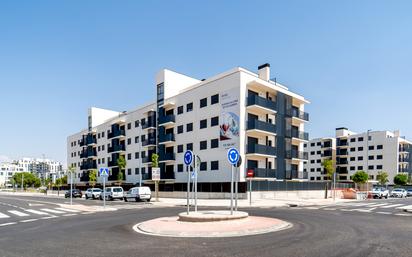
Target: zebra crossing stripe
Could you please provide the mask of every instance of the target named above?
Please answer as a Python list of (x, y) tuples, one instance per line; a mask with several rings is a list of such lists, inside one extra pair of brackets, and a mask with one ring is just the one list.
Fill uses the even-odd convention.
[(5, 214), (1, 213), (0, 213), (0, 218), (8, 218), (11, 217)]
[(43, 211), (52, 213), (59, 214), (65, 213), (66, 212), (52, 209), (40, 209)]
[(378, 204), (370, 205), (367, 207), (378, 207), (387, 205), (387, 203), (381, 203), (383, 204)]
[(404, 204), (391, 204), (393, 205), (389, 205), (380, 207), (381, 208), (391, 208), (401, 206)]
[(6, 223), (0, 224), (0, 227), (5, 226), (17, 224), (16, 222), (9, 222), (11, 223)]
[(405, 206), (398, 207), (395, 209), (411, 209), (412, 207), (412, 205), (409, 205)]
[(61, 208), (54, 208), (57, 210), (61, 210), (62, 211), (76, 213), (80, 212), (81, 211), (71, 209)]
[(50, 215), (48, 213), (32, 209), (26, 209), (25, 211), (35, 214), (42, 215)]
[(29, 216), (31, 215), (15, 210), (9, 210), (8, 212), (21, 217), (25, 216)]

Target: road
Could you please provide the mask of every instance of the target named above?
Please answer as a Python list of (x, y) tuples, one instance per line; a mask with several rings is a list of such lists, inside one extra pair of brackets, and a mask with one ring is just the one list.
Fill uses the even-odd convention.
[[(139, 234), (132, 230), (132, 226), (142, 221), (163, 216), (173, 216), (179, 212), (184, 211), (184, 207), (162, 208), (140, 203), (123, 203), (119, 202), (109, 203), (123, 208), (113, 212), (71, 212), (57, 205), (68, 201), (63, 199), (21, 196), (0, 196), (0, 213), (7, 216), (0, 219), (0, 256), (40, 256), (44, 257), (71, 256), (111, 256), (265, 256), (411, 256), (410, 236), (412, 231), (412, 215), (403, 212), (399, 207), (412, 205), (412, 199), (369, 200), (368, 202), (344, 204), (333, 206), (318, 206), (299, 208), (256, 208), (244, 209), (252, 215), (273, 217), (283, 219), (294, 224), (291, 229), (275, 233), (237, 238), (208, 238), (196, 239), (156, 237)], [(87, 204), (97, 204), (91, 201), (75, 200)], [(43, 214), (27, 211), (32, 210), (47, 213)], [(19, 212), (30, 216), (18, 216)], [(61, 211), (55, 214), (49, 210)], [(8, 223), (13, 224), (1, 226)]]

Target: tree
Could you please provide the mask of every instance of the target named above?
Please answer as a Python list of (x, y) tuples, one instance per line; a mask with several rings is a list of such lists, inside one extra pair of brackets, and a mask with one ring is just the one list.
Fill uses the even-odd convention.
[(397, 174), (394, 178), (394, 183), (399, 186), (403, 186), (407, 184), (408, 179), (408, 175), (404, 173), (399, 173), (401, 174)]
[(22, 182), (25, 189), (30, 186), (35, 187), (39, 187), (41, 184), (41, 180), (33, 174), (29, 172), (18, 172), (20, 173), (15, 173), (12, 178), (16, 184), (20, 187), (22, 186)]
[(352, 181), (356, 184), (365, 184), (368, 180), (368, 174), (364, 171), (360, 170), (362, 171), (357, 171), (352, 177)]
[(380, 185), (383, 186), (388, 182), (389, 182), (388, 177), (388, 173), (384, 171), (379, 171), (377, 175), (377, 179)]
[(60, 178), (61, 180), (62, 185), (67, 185), (67, 175), (64, 176)]
[[(57, 178), (55, 181), (54, 185), (57, 187), (58, 191), (58, 195), (59, 195), (60, 187), (61, 187), (63, 183), (63, 179), (61, 178)], [(67, 177), (66, 178), (67, 180)]]
[(52, 180), (50, 178), (46, 178), (46, 180), (45, 178), (43, 182), (44, 184), (42, 185), (49, 187), (50, 190), (51, 182)]
[(94, 169), (90, 171), (89, 172), (89, 183), (93, 188), (96, 184), (97, 180), (97, 171), (98, 170)]
[(333, 160), (329, 159), (325, 159), (322, 163), (322, 167), (323, 165), (325, 172), (326, 170), (326, 174), (329, 180), (331, 180), (333, 178), (335, 171), (333, 163)]
[(121, 184), (124, 179), (123, 172), (123, 171), (125, 168), (127, 164), (125, 159), (123, 155), (122, 156), (121, 154), (117, 160), (117, 165), (119, 168), (119, 172), (117, 176), (117, 180), (119, 185)]
[(158, 161), (159, 155), (157, 154), (152, 154), (151, 160), (152, 162), (152, 167), (153, 167), (157, 168), (158, 166)]

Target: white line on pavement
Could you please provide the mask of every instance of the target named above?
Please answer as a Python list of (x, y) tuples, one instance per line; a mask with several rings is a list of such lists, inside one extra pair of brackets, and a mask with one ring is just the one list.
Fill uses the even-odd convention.
[(19, 211), (13, 210), (8, 210), (8, 212), (18, 216), (24, 217), (22, 216), (30, 216), (30, 215)]
[(78, 210), (68, 209), (64, 208), (54, 208), (57, 210), (61, 210), (62, 211), (76, 213), (81, 211)]
[(16, 222), (9, 222), (11, 223), (6, 223), (0, 224), (0, 227), (5, 226), (17, 224)]
[(5, 214), (1, 213), (0, 213), (0, 218), (8, 218), (11, 217)]
[(25, 211), (35, 214), (42, 215), (51, 215), (48, 213), (36, 210), (30, 209), (26, 209)]
[(19, 221), (23, 223), (24, 223), (36, 221), (39, 219), (27, 219), (29, 220), (25, 220)]
[(43, 217), (39, 219), (49, 219), (58, 218), (58, 216), (49, 216), (47, 217)]
[(399, 213), (394, 215), (398, 216), (412, 216), (412, 214), (404, 213)]
[(390, 212), (375, 212), (379, 214), (389, 215), (393, 214)]
[(401, 206), (404, 204), (391, 204), (393, 205), (389, 205), (380, 207), (381, 208), (391, 208)]
[(395, 209), (411, 209), (412, 207), (412, 205), (408, 205), (406, 206), (398, 207)]
[(71, 213), (69, 214), (67, 214), (61, 215), (65, 217), (72, 216), (76, 216), (79, 214)]
[(40, 209), (43, 211), (52, 213), (59, 214), (65, 213), (65, 212), (57, 210), (50, 209), (44, 208), (46, 209)]

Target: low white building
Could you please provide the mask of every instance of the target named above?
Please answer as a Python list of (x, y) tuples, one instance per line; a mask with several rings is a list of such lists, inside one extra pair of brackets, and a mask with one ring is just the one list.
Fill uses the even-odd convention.
[(313, 139), (306, 143), (304, 145), (305, 152), (308, 154), (308, 162), (304, 162), (304, 171), (307, 172), (309, 181), (321, 181), (328, 180), (327, 174), (322, 165), (323, 161), (327, 159), (332, 160), (336, 169), (335, 163), (336, 164), (336, 138), (316, 138), (318, 139)]
[(61, 162), (55, 161), (50, 159), (42, 158), (21, 158), (15, 161), (14, 161), (18, 166), (18, 167), (23, 169), (24, 172), (30, 172), (34, 174), (41, 179), (45, 179), (50, 178), (54, 184), (56, 178), (60, 177), (62, 172), (63, 172), (63, 167)]
[(23, 172), (23, 168), (19, 167), (17, 164), (9, 162), (2, 162), (4, 163), (0, 163), (0, 188), (10, 188), (13, 186), (11, 181), (14, 174), (18, 172)]
[(231, 178), (230, 166), (227, 160), (227, 150), (232, 147), (238, 148), (243, 161), (239, 169), (241, 188), (245, 183), (246, 170), (253, 169), (256, 177), (274, 179), (302, 179), (306, 176), (303, 171), (303, 164), (307, 157), (303, 150), (303, 143), (308, 140), (308, 134), (303, 131), (310, 116), (304, 111), (304, 105), (309, 102), (302, 96), (290, 91), (285, 86), (270, 80), (270, 64), (259, 65), (257, 74), (242, 68), (235, 68), (207, 79), (199, 80), (166, 69), (159, 72), (156, 77), (155, 88), (157, 97), (155, 101), (147, 105), (128, 112), (119, 112), (97, 108), (89, 108), (87, 128), (68, 137), (67, 142), (68, 167), (73, 166), (76, 170), (76, 183), (86, 185), (89, 180), (88, 174), (90, 170), (105, 167), (110, 167), (109, 184), (115, 182), (120, 171), (116, 161), (123, 155), (127, 163), (122, 183), (132, 185), (138, 183), (142, 177), (143, 183), (151, 183), (151, 155), (158, 152), (161, 172), (161, 190), (185, 191), (187, 178), (186, 168), (183, 163), (183, 155), (186, 150), (191, 150), (201, 158), (198, 180), (199, 184), (199, 191), (210, 192), (228, 192)]

